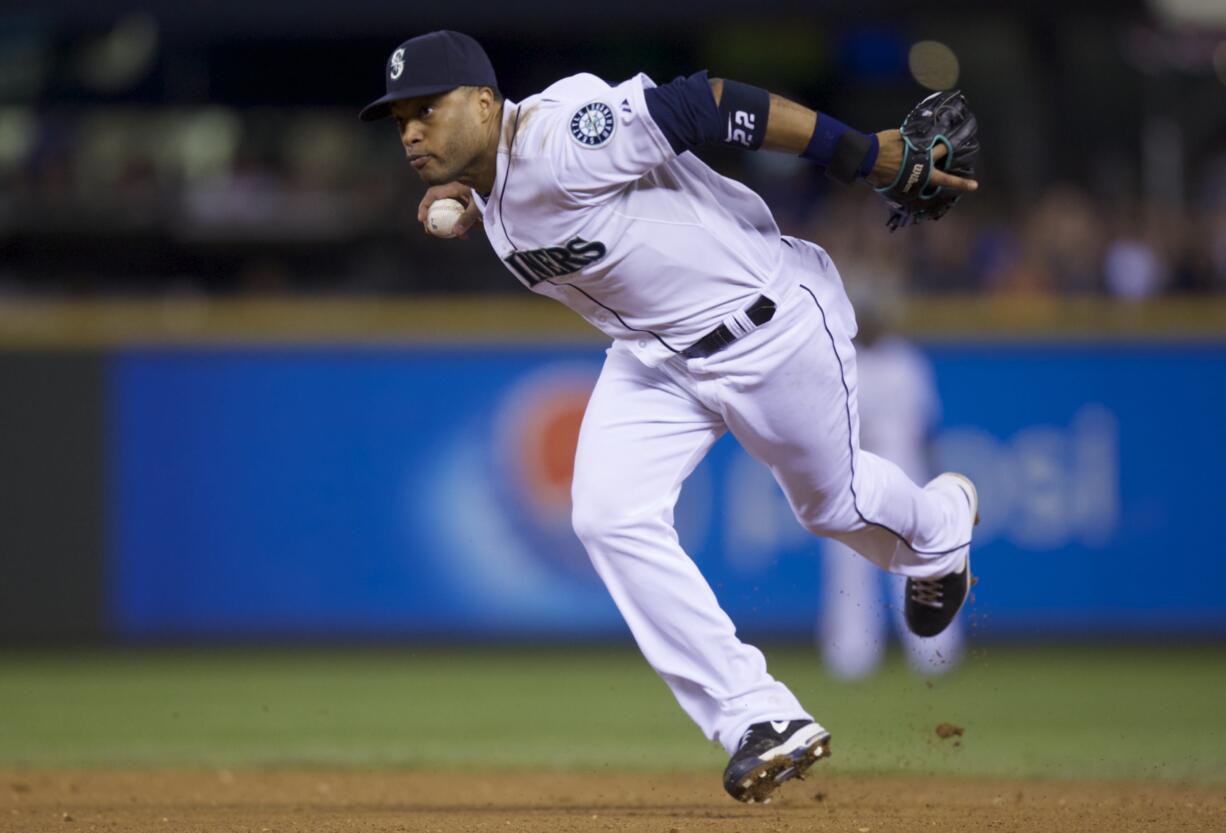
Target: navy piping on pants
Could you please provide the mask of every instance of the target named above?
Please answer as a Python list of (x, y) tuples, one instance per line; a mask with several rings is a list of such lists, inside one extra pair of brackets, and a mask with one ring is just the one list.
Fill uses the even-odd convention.
[(854, 507), (857, 515), (864, 524), (884, 529), (914, 552), (921, 555), (935, 556), (946, 555), (969, 545), (970, 541), (949, 549), (940, 551), (928, 551), (916, 549), (907, 539), (886, 525), (868, 520), (860, 510), (854, 483), (855, 473), (855, 448), (853, 442), (852, 423), (850, 411), (850, 391), (845, 376), (841, 360), (834, 337), (828, 325), (825, 311), (813, 292), (807, 286), (800, 284), (801, 288), (811, 296), (821, 315), (823, 326), (827, 333), (839, 368), (841, 381), (845, 392), (845, 409), (847, 420), (849, 455), (851, 471), (850, 488)]

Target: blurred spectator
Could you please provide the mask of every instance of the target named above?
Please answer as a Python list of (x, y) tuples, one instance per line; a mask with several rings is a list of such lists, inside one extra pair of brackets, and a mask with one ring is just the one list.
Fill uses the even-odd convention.
[(1023, 267), (1011, 275), (1011, 283), (1000, 289), (1027, 292), (1037, 291), (1064, 294), (1078, 294), (1095, 292), (1102, 289), (1101, 270), (1105, 230), (1100, 211), (1085, 192), (1073, 185), (1061, 184), (1050, 189), (1043, 195), (1025, 219), (1023, 234)]
[[(871, 279), (871, 273), (844, 272), (844, 281), (857, 312), (856, 362), (860, 409), (860, 447), (892, 461), (921, 486), (931, 477), (927, 445), (939, 417), (940, 404), (930, 363), (918, 349), (894, 332), (903, 299), (895, 292)], [(951, 669), (960, 659), (964, 637), (960, 619), (936, 637), (926, 639), (912, 635), (903, 618), (904, 577), (888, 574), (834, 539), (823, 539), (820, 615), (817, 632), (821, 655), (831, 673), (846, 680), (868, 676), (882, 661), (890, 629), (899, 634), (909, 665), (923, 674), (940, 674)]]
[(1104, 258), (1104, 277), (1107, 290), (1111, 295), (1128, 299), (1143, 299), (1157, 295), (1169, 281), (1169, 269), (1165, 261), (1156, 249), (1138, 235), (1125, 235), (1116, 238), (1109, 243)]
[(1198, 208), (1198, 215), (1190, 225), (1196, 230), (1191, 235), (1188, 255), (1191, 262), (1191, 288), (1220, 292), (1226, 292), (1226, 148), (1206, 164), (1206, 174), (1201, 185)]

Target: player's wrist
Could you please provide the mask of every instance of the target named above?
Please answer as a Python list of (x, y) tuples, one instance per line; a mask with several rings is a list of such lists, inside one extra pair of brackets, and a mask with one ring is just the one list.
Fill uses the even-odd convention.
[(880, 149), (880, 141), (878, 135), (863, 133), (824, 113), (817, 113), (813, 132), (805, 149), (800, 156), (824, 167), (828, 177), (848, 185), (858, 178), (867, 178), (874, 173)]
[(900, 133), (897, 128), (876, 132), (879, 150), (872, 169), (865, 178), (869, 184), (875, 187), (887, 186), (896, 178), (902, 162), (902, 142)]

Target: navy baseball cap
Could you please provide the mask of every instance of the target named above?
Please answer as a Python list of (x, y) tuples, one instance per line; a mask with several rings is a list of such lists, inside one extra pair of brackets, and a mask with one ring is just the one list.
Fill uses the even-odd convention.
[(389, 57), (386, 69), (386, 94), (365, 107), (359, 115), (362, 121), (374, 121), (390, 115), (390, 102), (414, 97), (442, 93), (460, 86), (483, 86), (498, 89), (495, 73), (488, 57), (478, 42), (470, 36), (453, 31), (441, 30), (416, 37), (402, 43)]

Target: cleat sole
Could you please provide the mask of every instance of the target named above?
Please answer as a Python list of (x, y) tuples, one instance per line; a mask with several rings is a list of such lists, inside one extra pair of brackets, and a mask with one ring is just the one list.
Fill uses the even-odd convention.
[(820, 760), (830, 757), (830, 734), (819, 735), (815, 743), (788, 754), (781, 755), (766, 761), (746, 775), (739, 783), (742, 793), (733, 797), (738, 800), (751, 804), (766, 804), (780, 785), (794, 778), (801, 781), (808, 769)]

